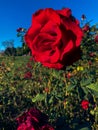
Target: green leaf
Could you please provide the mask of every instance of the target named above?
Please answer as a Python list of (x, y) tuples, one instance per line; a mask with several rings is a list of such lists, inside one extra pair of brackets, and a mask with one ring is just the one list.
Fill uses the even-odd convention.
[(80, 86), (85, 86), (90, 84), (92, 82), (92, 78), (87, 79), (89, 80), (81, 80), (80, 84), (82, 85)]
[(54, 97), (52, 95), (51, 98), (49, 99), (49, 103), (50, 105), (53, 101)]
[(92, 130), (92, 129), (89, 123), (84, 123), (86, 124), (83, 124), (79, 126), (78, 126), (76, 130)]
[(45, 94), (40, 94), (38, 93), (33, 99), (32, 97), (32, 102), (36, 102), (40, 101), (45, 100), (46, 96)]
[(98, 97), (98, 81), (97, 83), (93, 83), (89, 85), (87, 85), (87, 88), (91, 89), (95, 97)]
[(66, 90), (69, 91), (75, 90), (73, 89), (77, 86), (73, 85), (68, 85), (70, 86), (67, 86)]
[(93, 83), (89, 85), (87, 85), (88, 88), (97, 92), (98, 92), (98, 83)]
[(87, 94), (88, 96), (89, 90), (87, 87), (82, 87), (83, 90), (86, 96)]
[(78, 129), (81, 130), (92, 130), (88, 127), (83, 127), (85, 128)]

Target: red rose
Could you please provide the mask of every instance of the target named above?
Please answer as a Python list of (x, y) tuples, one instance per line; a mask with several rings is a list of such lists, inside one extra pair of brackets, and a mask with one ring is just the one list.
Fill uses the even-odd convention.
[(89, 102), (87, 100), (83, 100), (81, 103), (82, 108), (85, 110), (87, 110), (89, 106)]
[(40, 62), (45, 66), (52, 68), (60, 69), (78, 59), (79, 54), (76, 52), (79, 52), (79, 48), (80, 44), (83, 34), (81, 29), (80, 29), (78, 20), (75, 19), (71, 14), (71, 10), (67, 8), (60, 10), (54, 10), (50, 8), (45, 8), (47, 9), (42, 9), (38, 11), (33, 15), (32, 24), (30, 28), (28, 30), (24, 38), (28, 46), (31, 50), (35, 61)]
[(23, 113), (21, 116), (16, 119), (17, 120), (19, 125), (17, 129), (18, 130), (54, 130), (54, 128), (49, 125), (48, 122), (48, 116), (43, 113), (37, 109), (33, 108), (29, 110), (28, 111)]

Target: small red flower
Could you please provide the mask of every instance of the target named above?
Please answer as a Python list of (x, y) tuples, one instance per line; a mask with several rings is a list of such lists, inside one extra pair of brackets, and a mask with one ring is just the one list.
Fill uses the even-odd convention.
[(82, 108), (85, 110), (87, 110), (89, 106), (89, 101), (85, 100), (84, 99), (81, 103)]
[(92, 62), (90, 61), (87, 62), (89, 63), (87, 64), (92, 65)]
[(84, 20), (86, 19), (86, 16), (83, 14), (82, 13), (81, 19)]
[(23, 27), (22, 29), (21, 27), (16, 30), (18, 32), (19, 32), (23, 31)]
[(45, 88), (45, 92), (48, 93), (49, 93), (49, 88), (47, 88), (49, 87)]
[(32, 69), (32, 67), (30, 63), (28, 62), (26, 66), (28, 68)]
[(89, 25), (86, 25), (81, 29), (85, 32), (89, 31), (90, 28)]
[(89, 55), (90, 57), (94, 57), (95, 55), (94, 51), (93, 53), (92, 51)]
[(32, 57), (30, 57), (30, 61), (33, 61), (35, 59)]
[(67, 74), (67, 78), (70, 79), (72, 75), (70, 72)]
[(94, 40), (97, 44), (98, 42), (98, 35), (96, 35)]
[(26, 74), (25, 72), (24, 78), (26, 79), (30, 79), (32, 77), (32, 73), (31, 72), (27, 72)]

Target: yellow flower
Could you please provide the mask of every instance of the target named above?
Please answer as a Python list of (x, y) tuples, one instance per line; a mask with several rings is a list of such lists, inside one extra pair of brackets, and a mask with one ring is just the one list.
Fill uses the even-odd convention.
[(98, 58), (95, 58), (95, 61), (98, 62)]
[(77, 69), (77, 71), (83, 71), (85, 69), (81, 66), (78, 66)]
[(94, 110), (90, 110), (90, 114), (93, 115), (95, 114)]

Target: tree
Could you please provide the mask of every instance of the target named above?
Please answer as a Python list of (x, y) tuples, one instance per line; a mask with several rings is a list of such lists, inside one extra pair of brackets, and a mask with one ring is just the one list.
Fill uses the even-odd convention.
[(14, 40), (7, 40), (2, 42), (2, 47), (3, 45), (5, 49), (4, 54), (8, 55), (9, 56), (15, 56), (16, 54), (16, 48), (14, 48)]
[(16, 56), (16, 48), (12, 47), (13, 48), (7, 47), (4, 52), (5, 55), (12, 56)]
[(7, 48), (11, 48), (14, 47), (14, 40), (12, 38), (11, 40), (7, 40), (2, 42), (2, 47), (3, 45), (5, 49)]

